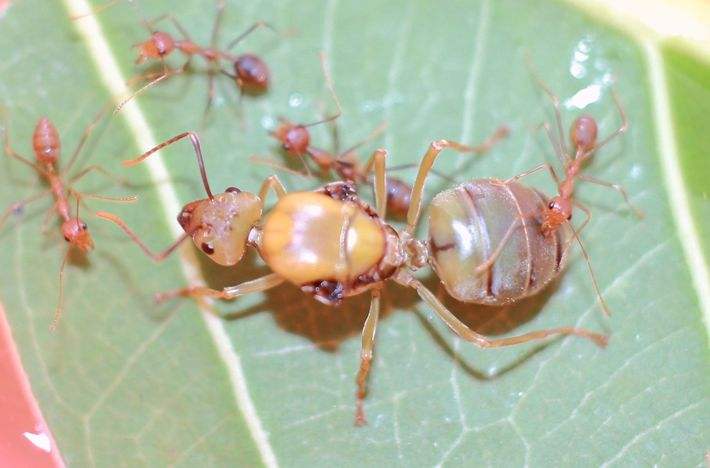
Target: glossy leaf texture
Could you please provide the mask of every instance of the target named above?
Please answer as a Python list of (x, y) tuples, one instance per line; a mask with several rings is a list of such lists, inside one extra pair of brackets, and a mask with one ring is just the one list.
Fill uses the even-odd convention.
[[(697, 191), (704, 179), (686, 185), (666, 176), (669, 163), (687, 177), (707, 169), (702, 133), (688, 128), (685, 105), (708, 109), (707, 64), (692, 63), (697, 91), (689, 95), (680, 78), (659, 83), (651, 56), (665, 57), (668, 51), (625, 35), (564, 2), (472, 1), (229, 1), (221, 35), (225, 43), (257, 20), (269, 21), (281, 34), (260, 29), (238, 47), (259, 54), (272, 66), (273, 87), (265, 96), (246, 96), (239, 107), (234, 84), (219, 76), (214, 108), (202, 122), (208, 84), (199, 59), (193, 61), (194, 72), (173, 78), (138, 96), (138, 113), (122, 112), (103, 123), (88, 145), (82, 164), (100, 164), (132, 184), (124, 188), (96, 173), (80, 182), (78, 190), (109, 195), (138, 194), (139, 203), (124, 206), (88, 199), (89, 208), (117, 212), (155, 249), (173, 240), (176, 213), (164, 194), (175, 192), (181, 204), (204, 196), (190, 146), (183, 142), (162, 152), (170, 176), (158, 180), (147, 166), (125, 169), (119, 162), (147, 150), (136, 129), (149, 130), (156, 143), (188, 129), (200, 132), (209, 177), (215, 192), (231, 185), (254, 192), (272, 169), (247, 162), (251, 154), (283, 159), (267, 132), (279, 116), (309, 123), (333, 108), (319, 67), (318, 51), (326, 52), (344, 112), (337, 125), (343, 146), (360, 141), (383, 120), (389, 124), (383, 137), (362, 147), (361, 158), (380, 145), (390, 150), (390, 164), (417, 163), (430, 141), (443, 137), (475, 144), (504, 123), (512, 134), (484, 157), (443, 154), (436, 168), (458, 181), (484, 177), (509, 177), (556, 157), (539, 124), (552, 121), (551, 106), (525, 65), (526, 54), (547, 84), (560, 96), (566, 125), (582, 112), (594, 115), (605, 136), (621, 123), (610, 96), (611, 81), (628, 115), (631, 129), (599, 152), (587, 169), (589, 175), (623, 184), (647, 216), (636, 220), (614, 191), (580, 183), (577, 194), (595, 213), (583, 236), (602, 290), (614, 313), (610, 320), (602, 319), (584, 261), (576, 247), (567, 271), (544, 294), (508, 308), (488, 308), (447, 302), (458, 316), (477, 331), (499, 336), (572, 323), (612, 334), (606, 350), (574, 338), (497, 350), (479, 350), (456, 338), (410, 290), (387, 286), (367, 402), (368, 426), (353, 428), (355, 376), (367, 299), (352, 299), (337, 309), (321, 306), (291, 285), (217, 306), (222, 318), (206, 315), (189, 299), (155, 306), (152, 293), (187, 284), (183, 267), (199, 256), (202, 275), (214, 288), (253, 278), (267, 270), (254, 255), (236, 269), (216, 268), (191, 247), (160, 265), (152, 263), (116, 229), (81, 208), (98, 245), (87, 258), (72, 258), (66, 272), (66, 312), (55, 334), (48, 330), (58, 293), (58, 271), (65, 247), (54, 221), (41, 233), (47, 199), (14, 214), (0, 233), (0, 295), (34, 391), (66, 463), (73, 466), (208, 465), (355, 466), (363, 465), (700, 466), (708, 446), (708, 343), (701, 307), (709, 302), (698, 282), (707, 261), (677, 226), (691, 219), (697, 244), (707, 249), (707, 195), (680, 207), (671, 195)], [(12, 146), (31, 157), (30, 134), (39, 116), (48, 115), (60, 128), (66, 160), (85, 126), (110, 94), (110, 79), (125, 80), (136, 74), (134, 45), (147, 37), (140, 20), (172, 12), (197, 42), (208, 42), (215, 10), (213, 1), (137, 1), (119, 4), (90, 19), (101, 25), (97, 37), (86, 36), (68, 16), (83, 1), (15, 1), (0, 19), (0, 104), (8, 110)], [(5, 158), (0, 173), (0, 199), (4, 207), (42, 187), (31, 169)], [(289, 190), (313, 189), (319, 181), (281, 174)], [(452, 182), (432, 176), (425, 191), (427, 200)], [(315, 142), (329, 148), (332, 134), (325, 125), (313, 129)], [(525, 180), (549, 194), (555, 188), (542, 173)], [(658, 91), (669, 95), (669, 120), (659, 119)], [(683, 138), (674, 155), (661, 144), (662, 134)], [(421, 274), (428, 285), (443, 294), (431, 272)], [(107, 76), (111, 59), (119, 64), (122, 76)], [(110, 46), (97, 56), (91, 47), (105, 42)], [(411, 182), (413, 169), (397, 173)]]

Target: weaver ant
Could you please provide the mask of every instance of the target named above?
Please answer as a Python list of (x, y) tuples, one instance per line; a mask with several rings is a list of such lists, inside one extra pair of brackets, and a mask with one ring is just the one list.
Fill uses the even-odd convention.
[[(406, 229), (398, 230), (385, 221), (387, 185), (385, 165), (387, 150), (376, 149), (367, 165), (374, 167), (375, 210), (359, 198), (352, 182), (332, 182), (315, 191), (288, 193), (275, 174), (264, 180), (257, 195), (232, 187), (214, 196), (209, 186), (198, 136), (192, 132), (183, 132), (123, 164), (135, 165), (166, 146), (186, 138), (192, 143), (207, 198), (187, 203), (177, 218), (185, 233), (165, 250), (156, 254), (116, 215), (100, 211), (97, 215), (116, 224), (150, 257), (157, 261), (164, 259), (184, 240), (190, 236), (196, 246), (219, 265), (235, 266), (242, 258), (248, 245), (254, 248), (274, 273), (219, 290), (203, 287), (188, 287), (156, 295), (160, 301), (176, 297), (207, 297), (229, 299), (270, 289), (288, 281), (323, 304), (337, 306), (347, 297), (370, 292), (371, 306), (362, 333), (361, 363), (357, 376), (356, 425), (365, 424), (363, 404), (372, 357), (382, 289), (387, 279), (415, 289), (419, 295), (457, 335), (481, 348), (509, 346), (559, 335), (577, 335), (604, 347), (608, 337), (582, 328), (560, 327), (535, 331), (512, 337), (490, 338), (474, 331), (458, 319), (414, 276), (414, 272), (431, 262), (447, 290), (465, 303), (504, 304), (537, 291), (560, 271), (564, 257), (555, 257), (555, 252), (561, 252), (562, 230), (556, 236), (546, 236), (538, 229), (529, 228), (528, 235), (538, 248), (534, 267), (531, 260), (510, 262), (507, 254), (497, 254), (499, 261), (485, 268), (486, 274), (474, 268), (461, 268), (474, 259), (481, 265), (494, 255), (493, 246), (503, 237), (497, 220), (503, 216), (512, 217), (510, 204), (501, 195), (521, 194), (532, 210), (542, 209), (547, 202), (538, 193), (515, 182), (508, 183), (509, 191), (503, 191), (501, 181), (474, 181), (438, 195), (433, 202), (429, 240), (415, 239), (414, 232), (420, 217), (425, 182), (435, 160), (442, 150), (449, 148), (468, 153), (474, 148), (446, 140), (438, 140), (431, 143), (421, 162), (408, 209)], [(273, 190), (279, 199), (267, 214), (263, 213), (265, 198)], [(452, 235), (462, 224), (469, 237)], [(476, 211), (474, 205), (482, 203), (493, 211)], [(468, 191), (469, 186), (481, 188), (475, 196)], [(452, 238), (442, 245), (440, 238), (447, 235)], [(499, 263), (510, 271), (496, 271)], [(509, 277), (525, 277), (509, 284)], [(509, 239), (508, 245), (516, 245), (516, 239)], [(540, 256), (542, 249), (553, 254)], [(447, 204), (454, 210), (447, 214)], [(494, 197), (486, 196), (495, 189)]]
[[(141, 64), (149, 60), (159, 60), (162, 64), (162, 71), (137, 77), (133, 79), (149, 79), (150, 81), (116, 107), (119, 111), (125, 103), (146, 89), (171, 76), (186, 72), (190, 66), (193, 56), (201, 57), (207, 63), (208, 87), (208, 98), (204, 113), (207, 114), (211, 108), (215, 93), (215, 78), (218, 73), (224, 74), (234, 80), (241, 97), (244, 93), (253, 95), (262, 94), (267, 91), (271, 81), (269, 67), (260, 57), (252, 53), (234, 54), (229, 52), (250, 34), (260, 28), (264, 27), (275, 31), (271, 25), (262, 21), (256, 22), (241, 34), (231, 41), (223, 49), (218, 47), (219, 32), (226, 2), (220, 1), (217, 5), (217, 10), (208, 47), (201, 46), (192, 40), (188, 32), (172, 14), (166, 14), (152, 20), (143, 22), (150, 34), (150, 38), (134, 46), (138, 51), (138, 56), (135, 61), (136, 64)], [(170, 70), (165, 61), (174, 51), (179, 51), (188, 58), (180, 68)], [(174, 25), (182, 37), (177, 39), (167, 32), (153, 29), (156, 23), (167, 19)], [(230, 63), (233, 73), (225, 70), (221, 67), (222, 60)]]
[[(8, 126), (8, 119), (4, 109), (0, 108), (3, 114), (4, 126), (4, 150), (7, 155), (30, 167), (42, 177), (48, 186), (46, 189), (12, 204), (0, 215), (0, 227), (2, 227), (12, 213), (16, 213), (28, 205), (50, 195), (55, 199), (52, 206), (47, 212), (44, 222), (45, 230), (51, 214), (55, 212), (61, 223), (61, 233), (68, 246), (63, 257), (59, 272), (59, 298), (50, 329), (55, 331), (63, 311), (64, 283), (64, 270), (72, 247), (85, 254), (94, 249), (94, 242), (85, 222), (79, 215), (79, 205), (84, 199), (89, 198), (115, 202), (134, 202), (137, 197), (111, 197), (102, 195), (82, 193), (71, 187), (91, 172), (97, 172), (115, 181), (118, 180), (101, 166), (94, 164), (86, 167), (67, 179), (68, 174), (77, 160), (91, 133), (109, 108), (107, 104), (95, 117), (84, 130), (67, 164), (60, 170), (58, 166), (61, 148), (60, 136), (55, 126), (46, 116), (38, 120), (32, 138), (32, 143), (35, 161), (30, 160), (17, 152), (11, 147)], [(76, 211), (72, 215), (68, 196), (73, 196), (76, 200)], [(126, 183), (119, 180), (122, 185)]]
[[(612, 90), (612, 98), (622, 120), (621, 126), (601, 141), (597, 142), (598, 127), (595, 119), (588, 115), (581, 115), (574, 120), (570, 128), (570, 140), (574, 151), (571, 155), (566, 145), (558, 98), (537, 75), (529, 64), (534, 79), (553, 103), (558, 136), (555, 140), (548, 124), (544, 123), (544, 128), (561, 163), (565, 175), (563, 179), (559, 178), (553, 166), (548, 163), (544, 163), (504, 181), (489, 179), (463, 185), (451, 190), (462, 189), (471, 197), (485, 197), (482, 193), (504, 190), (515, 203), (515, 210), (508, 209), (510, 219), (514, 220), (502, 234), (500, 240), (490, 256), (482, 264), (475, 257), (460, 268), (474, 265), (477, 272), (489, 271), (489, 284), (494, 266), (506, 272), (511, 267), (506, 265), (500, 266), (498, 262), (506, 247), (511, 244), (528, 244), (528, 255), (511, 256), (507, 261), (530, 265), (526, 283), (517, 285), (518, 290), (510, 299), (515, 300), (535, 293), (561, 271), (571, 241), (576, 239), (588, 267), (593, 286), (604, 315), (610, 317), (610, 311), (601, 293), (587, 252), (579, 236), (591, 219), (591, 210), (573, 198), (575, 179), (615, 189), (621, 195), (630, 209), (637, 217), (642, 218), (644, 214), (631, 204), (627, 193), (621, 185), (610, 183), (581, 173), (584, 164), (601, 148), (628, 129), (628, 120), (616, 93)], [(558, 194), (550, 199), (536, 190), (521, 185), (516, 181), (544, 169), (548, 171), (558, 187)], [(457, 233), (444, 231), (435, 234), (432, 230), (432, 246), (441, 258), (435, 256), (432, 264), (441, 278), (449, 269), (440, 265), (452, 265), (452, 261), (440, 246), (450, 245)], [(452, 207), (445, 191), (432, 201), (432, 216), (451, 217)], [(533, 267), (541, 268), (540, 258), (554, 258), (556, 263), (551, 276), (534, 272)], [(571, 223), (574, 206), (585, 212), (586, 218), (578, 228), (574, 228)], [(504, 206), (488, 206), (491, 217), (506, 211)], [(531, 229), (542, 244), (538, 245), (529, 243)], [(457, 255), (468, 247), (456, 240)], [(456, 271), (449, 271), (451, 278), (448, 285), (455, 284)], [(453, 288), (448, 292), (459, 299)], [(463, 283), (460, 288), (467, 289)]]
[[(321, 66), (327, 87), (336, 105), (337, 111), (333, 114), (315, 122), (305, 124), (292, 122), (282, 117), (276, 129), (269, 134), (280, 143), (285, 153), (290, 156), (299, 157), (307, 174), (297, 173), (302, 176), (310, 176), (311, 172), (308, 164), (304, 158), (307, 157), (318, 166), (322, 178), (327, 179), (334, 173), (340, 180), (352, 182), (357, 186), (372, 183), (373, 159), (369, 160), (368, 164), (362, 166), (355, 152), (358, 148), (379, 136), (386, 129), (386, 124), (382, 123), (363, 140), (343, 151), (339, 151), (339, 139), (337, 135), (337, 127), (334, 127), (335, 148), (332, 152), (312, 145), (309, 128), (322, 124), (335, 122), (342, 114), (341, 106), (333, 85), (332, 78), (326, 66), (323, 54), (321, 54)], [(398, 218), (402, 218), (406, 215), (411, 198), (412, 185), (399, 178), (387, 176), (387, 212)], [(482, 154), (486, 152), (501, 139), (508, 135), (508, 127), (501, 126), (481, 144), (470, 148), (471, 152)], [(251, 157), (252, 161), (261, 164), (265, 164), (281, 170), (289, 170), (283, 166), (268, 160)], [(416, 165), (406, 164), (389, 168), (390, 171), (410, 168)], [(444, 179), (451, 180), (448, 176), (431, 171)]]

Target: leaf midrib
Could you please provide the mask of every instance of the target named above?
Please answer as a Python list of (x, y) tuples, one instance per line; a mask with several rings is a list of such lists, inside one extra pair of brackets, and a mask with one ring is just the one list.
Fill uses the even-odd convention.
[[(270, 467), (278, 466), (277, 460), (249, 393), (240, 360), (228, 336), (221, 319), (213, 315), (201, 305), (197, 304), (206, 328), (225, 367), (229, 377), (236, 404), (248, 428), (264, 464)], [(116, 59), (100, 26), (86, 0), (65, 0), (64, 4), (69, 16), (83, 16), (80, 20), (74, 21), (75, 26), (95, 65), (103, 83), (115, 101), (119, 102), (131, 93), (121, 72)], [(160, 156), (157, 155), (146, 162), (149, 175), (156, 187), (159, 200), (164, 209), (163, 215), (166, 223), (174, 237), (181, 235), (180, 229), (174, 222), (173, 214), (179, 212), (181, 207), (174, 187), (170, 181), (170, 175)], [(157, 142), (145, 117), (135, 100), (130, 100), (122, 109), (121, 113), (126, 122), (138, 148), (150, 148), (156, 146)], [(196, 256), (191, 249), (183, 248), (178, 253), (181, 270), (190, 286), (199, 286), (205, 284)]]

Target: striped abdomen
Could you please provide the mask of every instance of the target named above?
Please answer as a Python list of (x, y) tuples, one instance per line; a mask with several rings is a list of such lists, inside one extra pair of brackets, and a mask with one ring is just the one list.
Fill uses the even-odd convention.
[[(548, 203), (542, 193), (517, 183), (507, 183), (492, 178), (468, 182), (440, 193), (435, 197), (430, 206), (429, 238), (432, 266), (450, 294), (460, 301), (494, 305), (502, 305), (536, 293), (552, 280), (564, 266), (564, 249), (571, 233), (565, 225), (548, 237), (540, 231), (539, 215)], [(494, 264), (486, 271), (476, 274), (475, 268), (490, 257), (516, 219), (519, 224)]]

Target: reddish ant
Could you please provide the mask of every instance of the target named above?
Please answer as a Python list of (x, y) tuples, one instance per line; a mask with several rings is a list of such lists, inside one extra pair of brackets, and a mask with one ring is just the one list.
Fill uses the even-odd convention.
[[(89, 165), (68, 179), (67, 175), (77, 160), (91, 133), (108, 109), (108, 104), (99, 112), (91, 123), (85, 128), (71, 157), (63, 169), (58, 168), (61, 146), (59, 134), (53, 123), (46, 117), (40, 118), (33, 133), (32, 144), (35, 157), (34, 162), (18, 153), (11, 147), (7, 119), (4, 109), (0, 109), (4, 118), (4, 150), (7, 155), (30, 167), (42, 177), (48, 186), (45, 190), (11, 204), (0, 216), (0, 227), (4, 224), (10, 215), (17, 212), (24, 207), (49, 195), (53, 197), (54, 203), (45, 217), (45, 227), (49, 220), (49, 216), (54, 211), (62, 222), (61, 227), (62, 236), (69, 245), (63, 257), (59, 272), (59, 300), (50, 329), (55, 330), (63, 311), (64, 271), (72, 246), (86, 255), (95, 247), (86, 223), (79, 216), (79, 205), (85, 198), (90, 198), (116, 202), (134, 202), (136, 197), (111, 197), (100, 195), (82, 193), (71, 187), (91, 172), (98, 172), (113, 180), (118, 180), (99, 165)], [(76, 213), (71, 215), (69, 196), (76, 198)]]
[[(341, 116), (341, 106), (333, 85), (332, 78), (326, 66), (323, 54), (321, 54), (321, 66), (327, 87), (337, 107), (337, 112), (318, 121), (306, 124), (294, 123), (284, 118), (280, 118), (280, 124), (274, 131), (270, 132), (271, 136), (281, 143), (281, 147), (288, 155), (298, 157), (305, 168), (308, 176), (312, 173), (304, 157), (308, 157), (318, 166), (322, 178), (327, 179), (334, 172), (339, 179), (360, 185), (373, 183), (370, 176), (373, 170), (372, 159), (365, 166), (361, 165), (354, 151), (379, 135), (386, 129), (386, 124), (381, 124), (365, 139), (341, 152), (337, 149), (339, 138), (335, 135), (336, 147), (332, 152), (312, 146), (309, 128), (325, 123), (333, 122)], [(398, 218), (402, 218), (407, 212), (411, 198), (412, 186), (401, 179), (387, 176), (387, 211)], [(508, 128), (502, 125), (483, 143), (475, 147), (471, 147), (471, 151), (480, 154), (487, 152), (499, 140), (507, 136)], [(254, 157), (250, 159), (257, 163), (264, 164), (280, 169), (287, 169), (277, 163)], [(408, 164), (389, 168), (390, 171), (409, 168), (416, 165)], [(451, 178), (432, 170), (432, 172), (450, 181)], [(338, 132), (336, 126), (334, 132)]]
[[(237, 37), (228, 43), (224, 49), (218, 48), (219, 31), (225, 7), (225, 1), (218, 2), (209, 46), (203, 47), (192, 40), (188, 32), (172, 14), (165, 14), (151, 21), (143, 21), (150, 34), (150, 38), (134, 46), (139, 50), (135, 63), (141, 64), (149, 60), (159, 60), (164, 68), (159, 72), (137, 77), (137, 79), (149, 79), (150, 81), (116, 107), (118, 111), (130, 100), (146, 89), (171, 76), (183, 73), (189, 68), (193, 57), (198, 56), (203, 58), (208, 65), (208, 98), (205, 110), (205, 114), (210, 110), (215, 94), (215, 76), (221, 73), (233, 79), (240, 92), (240, 98), (245, 93), (254, 95), (266, 92), (270, 84), (270, 72), (266, 63), (259, 57), (251, 53), (236, 55), (228, 52), (253, 32), (262, 27), (275, 31), (273, 27), (266, 22), (258, 21)], [(183, 38), (177, 39), (167, 32), (155, 30), (152, 26), (165, 19), (170, 20)], [(175, 51), (179, 51), (188, 58), (180, 68), (170, 69), (164, 60)], [(220, 63), (224, 60), (231, 64), (234, 73), (222, 69)]]
[[(558, 136), (554, 137), (548, 123), (543, 125), (557, 156), (561, 162), (565, 175), (563, 179), (559, 178), (553, 166), (548, 163), (543, 163), (530, 170), (503, 181), (490, 180), (496, 185), (505, 187), (511, 194), (524, 188), (529, 192), (517, 194), (518, 203), (523, 209), (509, 216), (515, 220), (510, 224), (490, 256), (475, 268), (475, 272), (491, 271), (508, 244), (518, 242), (520, 236), (529, 236), (530, 223), (526, 220), (530, 219), (546, 244), (554, 240), (556, 264), (554, 270), (556, 275), (560, 270), (572, 241), (576, 240), (586, 261), (594, 289), (605, 317), (610, 315), (610, 310), (602, 295), (587, 252), (579, 236), (591, 219), (592, 213), (586, 206), (574, 199), (574, 185), (576, 179), (611, 188), (617, 191), (634, 214), (643, 219), (643, 213), (632, 204), (625, 189), (620, 185), (607, 182), (581, 173), (584, 164), (600, 149), (613, 139), (627, 130), (628, 120), (616, 93), (612, 89), (612, 98), (621, 118), (622, 124), (601, 142), (597, 142), (598, 127), (595, 119), (588, 115), (581, 115), (574, 120), (570, 128), (570, 140), (574, 151), (571, 155), (566, 145), (558, 98), (537, 75), (529, 63), (534, 79), (550, 99), (553, 105)], [(558, 188), (558, 195), (548, 199), (535, 190), (528, 189), (516, 182), (522, 178), (545, 169), (550, 173)], [(571, 223), (574, 206), (585, 212), (586, 218), (578, 228), (573, 227)], [(537, 246), (528, 255), (530, 265), (533, 257), (541, 258), (546, 255), (553, 256), (552, 251), (545, 253), (546, 248)], [(446, 244), (447, 240), (451, 233), (441, 235), (436, 245)], [(480, 191), (468, 186), (467, 191), (475, 194)], [(528, 284), (524, 289), (525, 295), (529, 295), (531, 289)], [(517, 230), (522, 228), (524, 232), (516, 234)], [(436, 206), (436, 198), (432, 204)]]
[[(511, 190), (501, 190), (501, 181), (473, 181), (437, 195), (432, 203), (430, 234), (428, 242), (416, 239), (413, 234), (421, 213), (424, 184), (436, 158), (446, 147), (468, 153), (475, 148), (445, 140), (433, 141), (421, 162), (408, 210), (406, 230), (398, 230), (385, 222), (387, 185), (385, 166), (386, 151), (381, 149), (374, 152), (366, 167), (374, 167), (375, 210), (359, 198), (352, 182), (334, 182), (312, 192), (288, 192), (274, 174), (264, 181), (257, 195), (232, 187), (214, 196), (208, 184), (198, 135), (187, 131), (162, 143), (124, 164), (130, 166), (137, 164), (164, 147), (189, 137), (196, 156), (207, 198), (191, 202), (184, 206), (177, 218), (185, 233), (161, 253), (153, 253), (120, 217), (101, 211), (98, 216), (116, 224), (151, 258), (159, 262), (173, 252), (179, 243), (190, 237), (198, 248), (220, 265), (231, 266), (240, 262), (248, 246), (254, 247), (274, 273), (219, 290), (202, 287), (188, 287), (156, 295), (158, 301), (180, 296), (231, 299), (247, 294), (264, 291), (288, 281), (326, 305), (339, 305), (344, 298), (370, 291), (372, 302), (362, 333), (361, 365), (357, 375), (356, 425), (365, 424), (363, 404), (373, 351), (375, 333), (379, 315), (381, 290), (388, 279), (413, 289), (457, 335), (481, 348), (510, 346), (560, 335), (576, 335), (590, 340), (601, 347), (606, 345), (607, 337), (582, 328), (560, 327), (535, 331), (512, 337), (490, 338), (475, 332), (458, 319), (412, 273), (431, 263), (449, 292), (464, 302), (492, 304), (505, 304), (537, 291), (559, 273), (564, 258), (556, 258), (554, 254), (565, 239), (562, 234), (550, 238), (527, 226), (528, 240), (537, 247), (535, 266), (532, 261), (494, 262), (506, 272), (487, 267), (488, 275), (481, 275), (475, 267), (494, 255), (492, 247), (501, 239), (498, 218), (518, 215), (521, 204), (510, 203), (508, 198), (522, 195), (521, 203), (538, 193), (515, 182), (510, 183)], [(267, 214), (263, 215), (264, 201), (272, 189), (279, 199)], [(495, 212), (477, 211), (474, 206), (479, 197), (487, 202), (484, 206), (496, 208)], [(544, 200), (538, 196), (532, 207), (544, 206)], [(481, 193), (474, 196), (469, 193), (469, 186)], [(455, 235), (462, 227), (469, 236)], [(455, 243), (462, 240), (468, 242), (464, 247)]]

